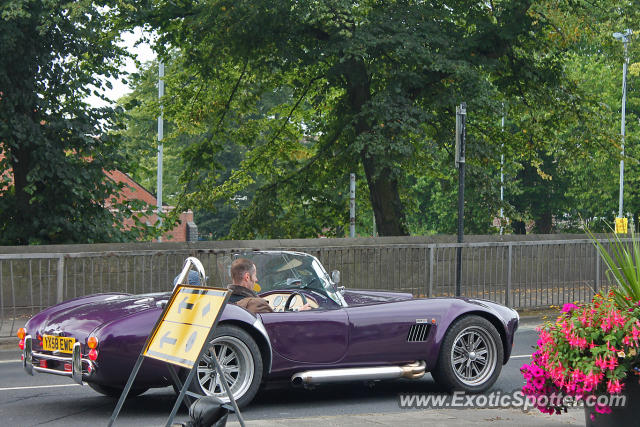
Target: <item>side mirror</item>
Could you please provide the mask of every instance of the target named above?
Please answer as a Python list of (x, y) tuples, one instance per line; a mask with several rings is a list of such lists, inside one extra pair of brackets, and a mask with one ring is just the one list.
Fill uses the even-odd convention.
[(335, 284), (339, 284), (340, 282), (340, 271), (338, 270), (333, 270), (331, 274), (331, 278), (332, 280)]

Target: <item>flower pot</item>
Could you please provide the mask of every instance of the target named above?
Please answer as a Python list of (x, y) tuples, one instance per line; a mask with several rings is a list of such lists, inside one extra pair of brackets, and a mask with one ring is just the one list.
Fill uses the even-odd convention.
[(597, 413), (593, 407), (584, 406), (586, 427), (611, 427), (632, 426), (640, 424), (640, 384), (638, 384), (638, 377), (631, 374), (627, 381), (625, 381), (625, 385), (622, 395), (626, 396), (626, 401), (624, 406), (611, 406), (611, 414), (603, 414)]

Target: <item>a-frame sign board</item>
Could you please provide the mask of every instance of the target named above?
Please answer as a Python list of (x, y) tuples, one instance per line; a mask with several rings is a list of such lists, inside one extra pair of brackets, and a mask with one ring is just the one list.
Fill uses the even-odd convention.
[[(207, 350), (208, 344), (213, 338), (214, 332), (224, 307), (230, 296), (230, 292), (226, 289), (181, 284), (177, 284), (169, 301), (146, 341), (111, 417), (108, 426), (112, 427), (117, 417), (146, 356), (166, 362), (173, 379), (180, 388), (180, 392), (165, 426), (170, 426), (193, 378), (197, 369), (197, 362)], [(214, 353), (212, 359), (217, 373), (234, 408), (240, 424), (244, 427), (244, 422)], [(189, 257), (178, 279), (178, 283), (182, 282), (187, 276), (192, 263), (198, 270), (203, 284), (205, 279), (204, 270), (199, 260)], [(191, 369), (182, 385), (173, 365)]]

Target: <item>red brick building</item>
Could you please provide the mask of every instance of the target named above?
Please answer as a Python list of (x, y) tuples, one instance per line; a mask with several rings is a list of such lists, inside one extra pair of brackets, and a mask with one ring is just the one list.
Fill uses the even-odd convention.
[[(121, 182), (125, 184), (118, 198), (119, 202), (136, 199), (141, 200), (152, 206), (157, 206), (157, 198), (150, 192), (125, 173), (115, 169), (115, 171), (106, 172), (107, 176), (116, 182)], [(180, 223), (173, 229), (162, 236), (162, 242), (178, 242), (197, 241), (197, 229), (193, 220), (193, 212), (189, 210), (180, 214)], [(157, 220), (157, 215), (154, 214), (140, 219), (149, 224), (154, 224)], [(131, 227), (134, 223), (133, 219), (127, 219), (124, 224), (125, 227)], [(171, 206), (163, 205), (163, 212), (167, 213), (175, 208)]]

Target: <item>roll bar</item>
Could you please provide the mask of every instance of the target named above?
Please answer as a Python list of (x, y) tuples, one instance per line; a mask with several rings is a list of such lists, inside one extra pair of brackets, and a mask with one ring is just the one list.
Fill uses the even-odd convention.
[(188, 257), (185, 261), (182, 269), (178, 277), (173, 289), (179, 284), (183, 284), (184, 281), (188, 276), (189, 271), (194, 267), (199, 275), (201, 285), (204, 286), (206, 285), (206, 276), (204, 268), (201, 262), (197, 258), (193, 257)]

